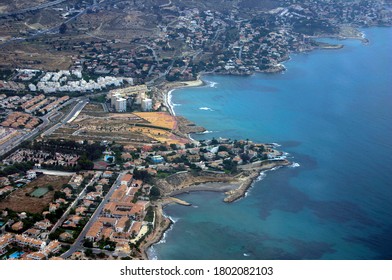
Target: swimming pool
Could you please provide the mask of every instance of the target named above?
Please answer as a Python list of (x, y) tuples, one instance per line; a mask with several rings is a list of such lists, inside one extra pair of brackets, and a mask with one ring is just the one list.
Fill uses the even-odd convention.
[(19, 259), (24, 253), (25, 252), (21, 252), (17, 251), (15, 252), (8, 256), (10, 257), (7, 258), (12, 259)]

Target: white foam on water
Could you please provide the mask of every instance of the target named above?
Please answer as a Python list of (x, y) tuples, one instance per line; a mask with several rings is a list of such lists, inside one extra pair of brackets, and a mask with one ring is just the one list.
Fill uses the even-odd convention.
[(215, 111), (214, 110), (208, 107), (200, 107), (199, 110), (211, 111)]
[(217, 86), (219, 83), (211, 81), (206, 80), (205, 83), (206, 81), (206, 86), (213, 88), (217, 88)]
[(288, 167), (295, 168), (300, 167), (300, 164), (296, 162), (294, 162)]
[(174, 90), (175, 89), (171, 90), (167, 93), (167, 105), (169, 106), (169, 110), (171, 111), (174, 116), (176, 115), (174, 110), (174, 106), (175, 106), (172, 102), (172, 93)]
[(206, 134), (215, 133), (219, 131), (212, 131), (206, 130), (206, 131), (198, 133), (196, 134)]

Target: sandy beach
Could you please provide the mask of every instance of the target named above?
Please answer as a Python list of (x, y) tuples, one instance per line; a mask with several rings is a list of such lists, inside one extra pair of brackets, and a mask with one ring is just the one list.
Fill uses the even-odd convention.
[(172, 92), (177, 89), (189, 87), (197, 87), (205, 85), (205, 84), (199, 77), (194, 81), (186, 81), (180, 82), (166, 83), (162, 88), (164, 96), (164, 104), (165, 106), (169, 111), (171, 115), (175, 116), (174, 106), (172, 102)]
[[(204, 176), (185, 178), (179, 177), (180, 181), (179, 185), (175, 187), (171, 184), (167, 184), (159, 187), (164, 190), (163, 198), (153, 203), (155, 210), (154, 230), (140, 246), (141, 255), (142, 259), (148, 259), (149, 257), (147, 253), (148, 249), (163, 238), (165, 233), (174, 222), (164, 215), (163, 208), (167, 205), (175, 203), (184, 206), (190, 206), (191, 204), (174, 196), (185, 193), (197, 191), (211, 191), (224, 193), (226, 196), (223, 201), (227, 203), (233, 202), (245, 196), (246, 192), (253, 184), (263, 171), (270, 170), (277, 167), (289, 165), (291, 163), (286, 160), (279, 160), (270, 162), (263, 162), (243, 169), (240, 173), (235, 176), (226, 176), (218, 177)], [(177, 89), (188, 87), (199, 87), (206, 84), (199, 78), (194, 81), (167, 83), (161, 88), (164, 96), (164, 104), (172, 115), (175, 116), (174, 105), (172, 102), (172, 92)], [(167, 191), (167, 186), (171, 187)]]

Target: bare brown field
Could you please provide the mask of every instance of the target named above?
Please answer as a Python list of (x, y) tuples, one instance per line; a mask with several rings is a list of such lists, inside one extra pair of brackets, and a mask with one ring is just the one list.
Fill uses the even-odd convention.
[(127, 113), (105, 113), (101, 105), (91, 103), (86, 106), (78, 117), (71, 124), (66, 124), (51, 134), (50, 138), (54, 139), (63, 138), (77, 141), (81, 140), (104, 141), (115, 141), (118, 143), (126, 145), (130, 144), (139, 145), (159, 143), (165, 144), (183, 144), (189, 141), (184, 137), (177, 135), (177, 122), (176, 118), (165, 112), (149, 112)]
[(31, 0), (27, 1), (25, 0), (15, 0), (11, 1), (7, 0), (0, 0), (0, 12), (10, 12), (15, 11), (26, 8), (36, 6), (43, 3), (47, 2), (47, 0)]
[(84, 108), (83, 111), (84, 114), (92, 116), (105, 116), (106, 113), (105, 113), (101, 104), (88, 103)]
[[(71, 177), (58, 176), (54, 176), (44, 175), (34, 180), (29, 184), (15, 191), (5, 199), (0, 202), (0, 209), (8, 208), (14, 210), (12, 211), (20, 212), (41, 213), (49, 204), (53, 200), (55, 191), (61, 190), (62, 185), (68, 183)], [(49, 185), (53, 186), (54, 190), (47, 193), (41, 198), (37, 198), (28, 196), (25, 194), (30, 194), (34, 189), (34, 187), (44, 187)]]
[(63, 52), (58, 52), (50, 51), (43, 46), (38, 44), (19, 43), (17, 46), (13, 45), (10, 45), (2, 49), (0, 56), (0, 67), (5, 67), (10, 66), (17, 65), (22, 68), (31, 68), (45, 70), (67, 69), (71, 66), (72, 62), (71, 55)]
[(95, 111), (101, 105), (95, 104), (89, 104), (84, 109), (77, 119), (72, 122), (72, 123), (64, 125), (52, 134), (50, 138), (62, 138), (71, 139), (76, 141), (85, 139), (95, 141), (115, 141), (119, 143), (129, 144), (130, 143), (152, 143), (154, 139), (146, 135), (144, 135), (138, 132), (133, 132), (129, 129), (136, 124), (146, 123), (146, 121), (133, 114), (120, 114), (99, 112)]
[(177, 128), (177, 121), (175, 117), (166, 112), (139, 112), (134, 114), (144, 119), (148, 122), (155, 126), (166, 128), (173, 130)]

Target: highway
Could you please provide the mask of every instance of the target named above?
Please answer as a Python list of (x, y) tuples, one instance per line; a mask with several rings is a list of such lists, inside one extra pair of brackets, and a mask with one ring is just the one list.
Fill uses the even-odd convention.
[[(82, 98), (84, 99), (78, 98), (79, 99), (74, 98), (69, 100), (63, 104), (59, 107), (51, 111), (50, 113), (40, 119), (43, 121), (39, 126), (27, 133), (23, 135), (17, 137), (16, 139), (14, 138), (0, 146), (0, 156), (4, 155), (19, 145), (24, 141), (30, 140), (36, 137), (42, 132), (41, 136), (46, 136), (52, 133), (61, 126), (69, 121), (76, 115), (80, 113), (80, 112), (89, 102), (87, 97)], [(69, 104), (75, 101), (79, 101), (78, 102), (68, 115), (60, 122), (51, 127), (46, 131), (42, 133), (51, 123), (49, 119), (53, 116), (58, 113), (58, 110)]]
[(32, 139), (38, 135), (40, 131), (39, 128), (42, 124), (40, 126), (27, 133), (11, 139), (2, 145), (1, 144), (0, 151), (0, 156), (4, 155), (5, 154), (15, 148), (19, 145), (24, 141)]
[(126, 170), (125, 172), (120, 173), (116, 180), (104, 198), (99, 205), (90, 219), (81, 232), (78, 237), (75, 241), (71, 246), (69, 250), (61, 255), (61, 257), (65, 259), (66, 258), (70, 257), (73, 253), (79, 250), (84, 248), (82, 244), (83, 241), (88, 231), (91, 227), (97, 220), (99, 217), (101, 212), (105, 205), (109, 200), (115, 190), (119, 187), (121, 182), (121, 178), (126, 174)]
[(87, 98), (79, 101), (78, 102), (68, 115), (60, 122), (50, 128), (41, 134), (41, 136), (48, 136), (63, 125), (67, 123), (77, 116), (89, 102)]

